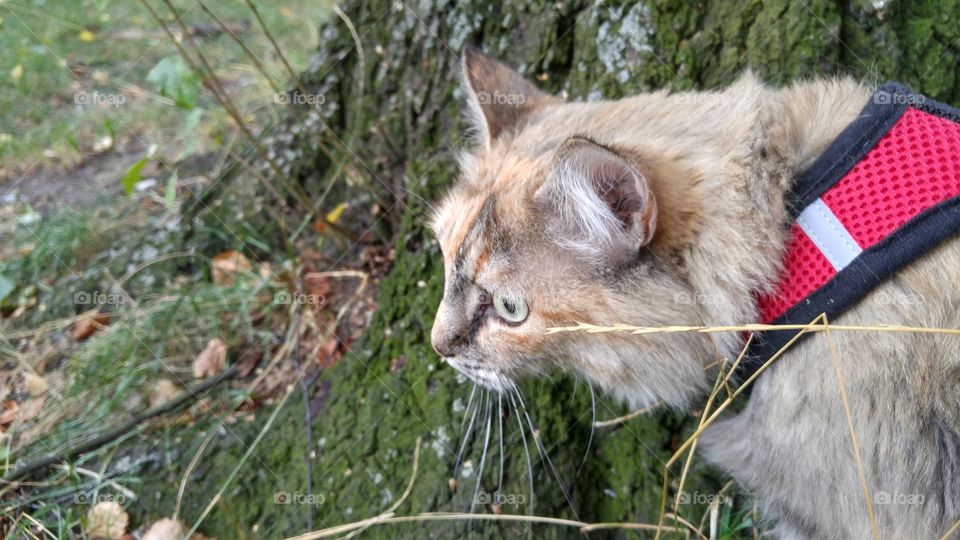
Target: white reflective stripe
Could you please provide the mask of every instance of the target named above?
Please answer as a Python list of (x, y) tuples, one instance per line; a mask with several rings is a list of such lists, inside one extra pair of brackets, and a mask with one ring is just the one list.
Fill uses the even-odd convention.
[(800, 213), (797, 219), (798, 224), (838, 272), (849, 264), (863, 251), (836, 216), (824, 202), (818, 198)]

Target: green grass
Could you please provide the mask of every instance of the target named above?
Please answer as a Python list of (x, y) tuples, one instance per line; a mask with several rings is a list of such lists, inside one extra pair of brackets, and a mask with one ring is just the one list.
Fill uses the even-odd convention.
[[(185, 148), (208, 150), (217, 147), (230, 133), (223, 113), (205, 90), (197, 106), (204, 111), (198, 128), (190, 128), (190, 113), (160, 96), (145, 77), (161, 59), (177, 54), (177, 50), (137, 0), (11, 0), (0, 4), (0, 97), (0, 179), (38, 169), (73, 165), (101, 150), (104, 138), (112, 136), (117, 147), (146, 148), (155, 143), (168, 158), (177, 158)], [(197, 42), (245, 116), (271, 118), (279, 109), (269, 85), (240, 47), (227, 35), (221, 34)], [(328, 9), (329, 0), (299, 0), (295, 3), (259, 1), (258, 8), (295, 70), (305, 69), (313, 45), (317, 42), (317, 26)], [(247, 30), (238, 35), (266, 66), (271, 78), (286, 89), (287, 74), (245, 2), (210, 0), (207, 5), (225, 23), (248, 23)], [(216, 24), (193, 1), (175, 1), (186, 24)], [(164, 16), (169, 15), (160, 1), (150, 3)]]
[[(121, 201), (108, 209), (68, 210), (38, 222), (16, 226), (8, 255), (0, 260), (0, 274), (16, 283), (13, 303), (33, 299), (32, 307), (16, 318), (0, 319), (0, 370), (17, 371), (35, 368), (42, 351), (55, 347), (61, 360), (45, 368), (44, 376), (51, 386), (41, 413), (34, 419), (11, 427), (6, 448), (0, 449), (0, 464), (11, 464), (68, 448), (147, 409), (149, 392), (159, 379), (169, 379), (181, 390), (195, 383), (191, 370), (192, 361), (211, 338), (221, 338), (228, 344), (230, 362), (239, 362), (251, 354), (265, 357), (285, 330), (285, 311), (272, 303), (277, 286), (255, 272), (241, 275), (230, 285), (211, 284), (205, 256), (187, 257), (182, 268), (135, 264), (143, 240), (157, 237), (158, 222), (170, 217), (163, 211), (147, 212), (138, 205)], [(196, 425), (157, 425), (145, 431), (137, 431), (79, 459), (64, 469), (52, 469), (46, 474), (54, 484), (45, 488), (4, 494), (4, 510), (0, 514), (13, 518), (25, 512), (62, 537), (78, 537), (82, 517), (89, 508), (89, 497), (123, 497), (138, 492), (142, 465), (150, 451), (171, 452), (178, 437), (190, 439), (205, 421), (202, 417)], [(106, 307), (115, 314), (109, 325), (81, 343), (74, 342), (66, 325), (43, 326), (91, 308), (74, 301), (79, 283), (103, 294), (112, 266), (115, 273), (132, 265), (142, 270), (125, 276), (130, 284), (140, 275), (168, 276), (140, 284), (138, 293)], [(228, 411), (246, 396), (222, 386), (214, 391), (211, 409)], [(91, 477), (89, 471), (101, 472), (113, 471), (108, 483)], [(128, 246), (118, 246), (110, 241), (120, 229)], [(120, 458), (131, 464), (125, 472), (115, 473)], [(29, 336), (17, 335), (24, 330), (34, 330)], [(26, 435), (44, 425), (38, 435)]]

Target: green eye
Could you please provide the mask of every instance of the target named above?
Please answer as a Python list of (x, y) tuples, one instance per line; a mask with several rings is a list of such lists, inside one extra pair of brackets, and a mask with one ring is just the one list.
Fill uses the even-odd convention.
[(526, 304), (521, 298), (493, 293), (493, 305), (498, 315), (508, 322), (519, 323), (525, 320), (528, 314), (528, 310)]

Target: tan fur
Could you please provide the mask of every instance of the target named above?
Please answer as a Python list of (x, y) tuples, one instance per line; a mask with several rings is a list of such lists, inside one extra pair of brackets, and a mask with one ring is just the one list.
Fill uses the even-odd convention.
[[(476, 107), (476, 92), (531, 92), (515, 73), (476, 52), (466, 53), (468, 99), (482, 140), (462, 161), (461, 179), (448, 195), (434, 221), (446, 265), (447, 288), (434, 325), (433, 340), (452, 365), (483, 384), (505, 391), (520, 377), (557, 367), (579, 373), (601, 388), (637, 407), (659, 400), (685, 407), (701, 397), (714, 373), (704, 369), (720, 355), (733, 358), (743, 344), (738, 334), (649, 336), (613, 334), (545, 335), (545, 328), (579, 322), (652, 326), (741, 324), (757, 322), (756, 295), (772, 287), (780, 269), (789, 217), (783, 199), (797, 174), (807, 167), (860, 111), (872, 90), (850, 79), (802, 82), (784, 89), (767, 88), (749, 72), (723, 91), (676, 94), (657, 92), (612, 102), (566, 103), (535, 92), (520, 110)], [(954, 336), (834, 333), (842, 379), (848, 393), (870, 492), (923, 497), (922, 505), (873, 504), (882, 538), (936, 537), (960, 518), (960, 344)], [(871, 535), (833, 362), (821, 334), (800, 344), (760, 378), (744, 412), (710, 428), (703, 439), (709, 458), (755, 492), (781, 538), (867, 538)], [(630, 222), (606, 231), (615, 208), (605, 218), (571, 215), (552, 182), (583, 182), (558, 166), (574, 137), (591, 141), (615, 155), (622, 171), (637, 170), (640, 190), (649, 185), (657, 214), (654, 236), (631, 249)], [(842, 324), (897, 323), (916, 326), (960, 327), (960, 241), (951, 240), (891, 279), (834, 322)], [(492, 292), (523, 298), (529, 307), (528, 319), (517, 325), (503, 323), (488, 308)], [(609, 249), (557, 233), (567, 230), (613, 235)], [(600, 194), (569, 194), (590, 203)]]

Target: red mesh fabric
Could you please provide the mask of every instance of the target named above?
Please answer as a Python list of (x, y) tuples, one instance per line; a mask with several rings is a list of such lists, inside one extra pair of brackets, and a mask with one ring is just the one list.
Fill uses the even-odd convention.
[(960, 154), (956, 150), (960, 145), (960, 125), (910, 107), (891, 129), (853, 169), (821, 198), (840, 220), (861, 248), (866, 249), (884, 238), (911, 219), (929, 208), (960, 193)]
[(790, 239), (788, 244), (783, 275), (773, 294), (759, 299), (758, 304), (762, 324), (770, 323), (791, 307), (801, 301), (832, 278), (836, 273), (832, 265), (803, 231), (798, 224), (794, 222), (789, 233)]

